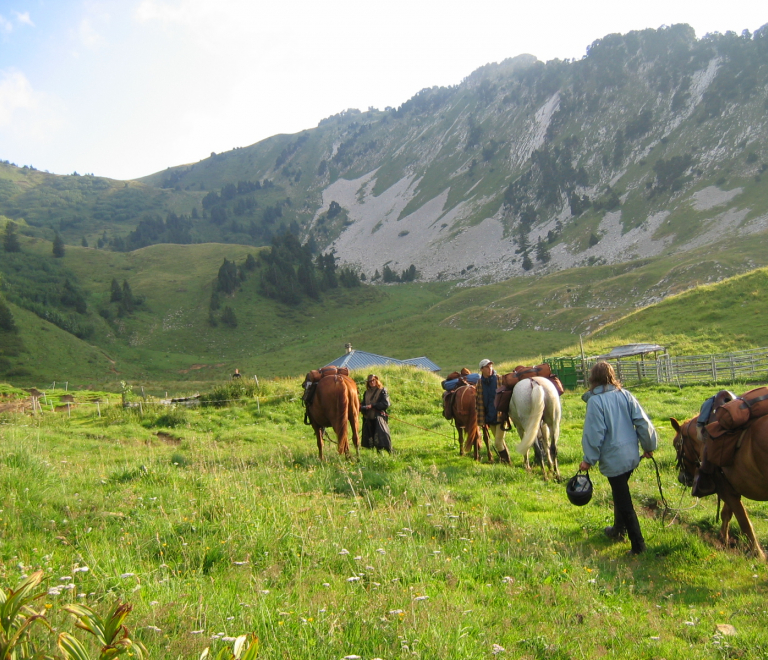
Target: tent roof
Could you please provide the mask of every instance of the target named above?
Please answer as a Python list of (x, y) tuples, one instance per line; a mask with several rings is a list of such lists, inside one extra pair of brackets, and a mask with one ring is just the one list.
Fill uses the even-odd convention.
[(610, 353), (598, 356), (599, 358), (608, 359), (614, 359), (646, 354), (664, 350), (666, 348), (657, 344), (641, 343), (636, 344), (629, 344), (613, 348)]
[(406, 360), (401, 360), (364, 351), (356, 350), (352, 350), (324, 366), (346, 367), (351, 370), (361, 369), (365, 369), (378, 366), (393, 365), (406, 365), (413, 366), (430, 371), (439, 371), (440, 367), (426, 357), (413, 358)]

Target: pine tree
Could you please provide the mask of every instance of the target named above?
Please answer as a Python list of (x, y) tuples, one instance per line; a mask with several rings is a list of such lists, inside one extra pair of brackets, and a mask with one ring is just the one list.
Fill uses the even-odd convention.
[(19, 252), (21, 249), (17, 234), (16, 233), (16, 224), (12, 221), (7, 222), (3, 236), (3, 247), (6, 252)]
[(222, 312), (221, 321), (226, 325), (232, 328), (237, 327), (238, 323), (234, 310), (229, 306), (225, 306)]
[(89, 247), (88, 242), (85, 236), (83, 236), (81, 242), (81, 246), (87, 248)]
[(11, 333), (17, 333), (17, 328), (10, 310), (1, 297), (0, 300), (0, 330)]
[(110, 302), (120, 302), (122, 299), (122, 290), (116, 278), (113, 278), (111, 284), (111, 289)]
[(56, 231), (53, 242), (52, 249), (52, 253), (55, 258), (62, 258), (65, 254), (65, 248), (63, 240), (60, 235)]

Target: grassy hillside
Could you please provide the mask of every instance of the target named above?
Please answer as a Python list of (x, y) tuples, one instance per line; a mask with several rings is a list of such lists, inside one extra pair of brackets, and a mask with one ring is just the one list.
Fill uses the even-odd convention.
[[(92, 328), (92, 335), (82, 341), (32, 313), (10, 305), (25, 351), (11, 359), (6, 378), (15, 383), (36, 384), (55, 381), (116, 388), (121, 380), (154, 384), (160, 391), (181, 386), (188, 391), (228, 377), (237, 366), (247, 376), (272, 377), (298, 374), (328, 362), (342, 354), (347, 341), (357, 348), (402, 359), (426, 355), (447, 372), (463, 365), (473, 366), (484, 356), (513, 365), (559, 354), (578, 354), (578, 334), (585, 335), (587, 353), (594, 354), (619, 343), (650, 341), (668, 346), (675, 354), (768, 346), (761, 280), (764, 270), (686, 293), (635, 312), (636, 307), (766, 262), (766, 235), (749, 242), (724, 243), (716, 258), (703, 248), (682, 258), (648, 259), (621, 265), (572, 269), (540, 278), (514, 278), (502, 283), (469, 288), (445, 282), (368, 286), (328, 291), (320, 302), (306, 299), (295, 307), (262, 296), (259, 269), (251, 272), (234, 295), (221, 298), (236, 314), (237, 328), (209, 325), (209, 300), (224, 258), (242, 264), (255, 248), (217, 244), (189, 245), (157, 245), (125, 254), (69, 246), (59, 265), (81, 286), (89, 307), (82, 322)], [(135, 295), (146, 300), (134, 313), (120, 318), (109, 301), (111, 280), (127, 281)], [(23, 250), (51, 260), (49, 242), (24, 238)], [(611, 323), (602, 331), (589, 335), (589, 331)], [(109, 320), (98, 314), (107, 308)]]

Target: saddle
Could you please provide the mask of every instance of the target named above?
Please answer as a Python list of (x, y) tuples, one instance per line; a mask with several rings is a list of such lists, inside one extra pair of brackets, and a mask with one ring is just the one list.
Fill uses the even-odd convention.
[[(463, 377), (459, 376), (457, 386), (453, 389), (443, 392), (442, 398), (443, 406), (443, 415), (446, 420), (450, 421), (454, 419), (454, 414), (453, 410), (457, 392), (462, 387), (469, 384)], [(460, 414), (465, 414), (469, 411), (466, 409), (457, 410)], [(471, 405), (474, 406), (476, 401), (472, 397), (471, 401)], [(448, 380), (452, 380), (449, 376)]]
[(302, 401), (305, 406), (304, 425), (310, 425), (309, 409), (314, 399), (317, 388), (317, 384), (325, 377), (338, 375), (349, 376), (349, 369), (345, 367), (326, 366), (318, 370), (311, 370), (306, 376), (303, 385), (304, 390), (302, 396)]
[(565, 392), (562, 383), (558, 377), (552, 374), (550, 364), (544, 363), (533, 367), (527, 367), (520, 365), (515, 367), (514, 371), (503, 375), (501, 378), (502, 385), (509, 390), (513, 390), (516, 384), (522, 380), (537, 377), (545, 378), (552, 382), (560, 396)]

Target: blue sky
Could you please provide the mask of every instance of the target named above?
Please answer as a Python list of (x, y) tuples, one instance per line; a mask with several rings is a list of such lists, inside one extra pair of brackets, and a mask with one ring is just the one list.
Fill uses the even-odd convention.
[(211, 153), (249, 145), (277, 133), (293, 133), (316, 126), (319, 120), (347, 108), (396, 107), (424, 87), (456, 84), (481, 65), (528, 52), (543, 60), (583, 57), (589, 43), (608, 34), (684, 22), (693, 26), (698, 37), (710, 32), (754, 30), (768, 22), (764, 1), (718, 2), (675, 0), (620, 3), (615, 0), (551, 0), (544, 2), (509, 0), (391, 0), (376, 2), (341, 0), (0, 0), (0, 159), (62, 174), (75, 171), (123, 179), (140, 177), (171, 166), (200, 160)]

